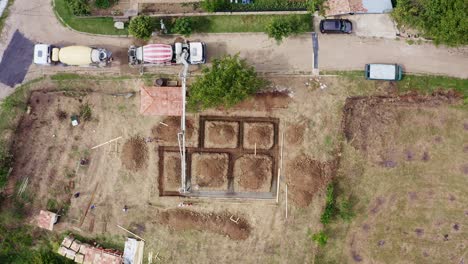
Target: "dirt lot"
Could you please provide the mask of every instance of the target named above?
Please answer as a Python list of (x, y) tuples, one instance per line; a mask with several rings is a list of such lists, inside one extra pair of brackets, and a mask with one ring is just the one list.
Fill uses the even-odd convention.
[(243, 144), (244, 148), (251, 149), (269, 149), (273, 146), (274, 140), (274, 129), (273, 124), (269, 123), (244, 123), (244, 140)]
[(191, 164), (192, 168), (191, 169), (192, 182), (196, 185), (195, 189), (210, 190), (214, 190), (218, 189), (225, 190), (227, 189), (227, 180), (228, 172), (229, 158), (228, 154), (221, 154), (207, 153), (203, 154), (199, 153), (195, 153), (190, 156), (192, 157)]
[[(175, 118), (146, 117), (139, 114), (139, 94), (127, 99), (112, 94), (135, 90), (142, 82), (138, 80), (47, 80), (37, 83), (29, 103), (31, 113), (24, 116), (15, 135), (15, 165), (11, 174), (17, 183), (28, 177), (27, 192), (35, 195), (29, 206), (31, 214), (48, 207), (52, 210), (66, 209), (55, 231), (71, 230), (87, 237), (103, 236), (122, 244), (126, 234), (115, 225), (122, 225), (146, 239), (146, 252), (158, 252), (163, 263), (220, 263), (277, 263), (321, 263), (327, 261), (339, 263), (366, 263), (425, 259), (427, 255), (438, 263), (454, 262), (462, 257), (466, 223), (466, 160), (468, 115), (465, 110), (447, 106), (448, 100), (427, 104), (412, 96), (412, 101), (388, 99), (363, 103), (358, 100), (351, 108), (346, 102), (346, 97), (376, 94), (391, 95), (380, 82), (353, 82), (335, 77), (314, 80), (288, 77), (272, 79), (272, 88), (289, 93), (259, 95), (229, 110), (217, 109), (189, 115), (191, 129), (186, 130), (194, 151), (200, 146), (200, 115), (230, 117), (277, 118), (279, 122), (278, 144), (284, 141), (282, 162), (278, 159), (277, 165), (283, 168), (278, 204), (273, 200), (190, 198), (160, 196), (160, 186), (176, 192), (180, 186), (180, 161), (176, 135), (179, 129), (179, 120)], [(341, 222), (330, 225), (333, 235), (328, 246), (318, 251), (307, 234), (319, 230), (319, 220), (324, 204), (324, 188), (336, 171), (343, 194), (353, 197), (356, 216), (349, 225)], [(255, 177), (238, 177), (238, 187), (255, 191), (264, 190), (264, 183), (273, 181), (267, 172), (269, 150), (259, 148), (254, 159), (246, 160), (242, 175)], [(204, 152), (196, 168), (207, 185), (220, 185), (212, 171), (224, 171), (224, 167), (205, 160), (223, 160), (224, 157)], [(231, 126), (229, 122), (225, 129), (237, 131), (230, 141), (218, 138), (205, 126), (203, 130), (208, 142), (228, 142), (235, 148), (215, 149), (240, 156), (245, 137), (240, 138), (240, 121)], [(86, 103), (92, 107), (92, 118), (76, 127), (71, 127), (70, 118)], [(285, 218), (285, 183), (289, 186), (288, 219)], [(90, 148), (120, 136), (123, 138), (95, 149)], [(342, 133), (343, 114), (351, 117), (345, 121), (346, 133)], [(326, 84), (326, 89), (317, 89), (314, 81)], [(80, 166), (79, 161), (84, 158), (90, 160), (88, 165)], [(241, 155), (254, 155), (254, 150), (249, 148)], [(164, 155), (159, 154), (160, 146), (166, 147)], [(80, 198), (72, 198), (75, 192), (81, 192)], [(216, 125), (217, 120), (208, 120), (207, 124)], [(129, 208), (126, 213), (121, 210), (125, 204)], [(336, 154), (341, 154), (338, 168)], [(161, 176), (160, 166), (167, 168)], [(339, 145), (347, 139), (342, 150)], [(280, 156), (280, 146), (275, 151)]]
[(266, 192), (270, 191), (273, 173), (273, 165), (271, 157), (264, 155), (244, 155), (236, 160), (234, 167), (235, 189), (241, 191), (261, 191)]
[(204, 146), (207, 148), (236, 148), (238, 145), (239, 123), (234, 122), (211, 121), (206, 123), (205, 128), (205, 139)]
[(334, 235), (329, 245), (319, 255), (318, 259), (322, 262), (357, 263), (385, 263), (391, 260), (395, 263), (405, 262), (418, 263), (462, 263), (467, 260), (466, 249), (466, 230), (459, 228), (468, 224), (466, 206), (468, 199), (466, 195), (467, 173), (462, 169), (467, 160), (464, 148), (468, 142), (468, 134), (464, 126), (468, 119), (468, 113), (465, 109), (449, 106), (460, 103), (460, 99), (451, 93), (431, 96), (417, 96), (357, 98), (348, 99), (345, 109), (344, 129), (346, 138), (340, 171), (339, 183), (344, 195), (349, 195), (353, 198), (358, 215), (350, 224), (336, 223), (329, 229)]

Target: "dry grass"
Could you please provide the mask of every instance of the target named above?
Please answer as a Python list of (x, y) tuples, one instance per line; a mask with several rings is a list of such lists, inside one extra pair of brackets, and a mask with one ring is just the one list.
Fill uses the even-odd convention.
[[(399, 263), (407, 261), (414, 263), (456, 263), (467, 258), (465, 251), (467, 231), (460, 227), (468, 224), (466, 205), (468, 201), (466, 190), (468, 176), (463, 168), (467, 163), (464, 147), (467, 143), (467, 131), (463, 128), (468, 116), (466, 111), (446, 106), (426, 108), (395, 108), (395, 113), (399, 118), (395, 123), (391, 122), (375, 131), (376, 125), (371, 125), (367, 152), (357, 150), (350, 144), (345, 145), (338, 180), (342, 197), (351, 196), (357, 216), (349, 225), (341, 221), (336, 221), (328, 227), (328, 232), (331, 236), (328, 245), (319, 251), (315, 263), (353, 263), (361, 259), (360, 263)], [(392, 168), (383, 166), (378, 160), (384, 156), (397, 164)], [(385, 139), (374, 137), (383, 130), (391, 131)]]

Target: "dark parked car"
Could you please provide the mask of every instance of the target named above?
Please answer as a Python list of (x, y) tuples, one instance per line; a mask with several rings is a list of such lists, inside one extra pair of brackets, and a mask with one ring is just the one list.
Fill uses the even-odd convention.
[(323, 33), (351, 33), (352, 31), (352, 24), (350, 20), (344, 19), (325, 19), (320, 21), (320, 31)]

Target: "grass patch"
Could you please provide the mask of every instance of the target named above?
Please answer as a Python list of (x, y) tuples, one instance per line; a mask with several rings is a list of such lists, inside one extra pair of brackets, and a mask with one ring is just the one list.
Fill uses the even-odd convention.
[(3, 13), (0, 18), (0, 34), (3, 30), (3, 26), (4, 27), (6, 19), (8, 16), (10, 12), (9, 9), (12, 4), (13, 4), (14, 0), (8, 0), (8, 2), (5, 8)]
[[(213, 16), (191, 17), (193, 22), (192, 25), (193, 32), (204, 33), (212, 33), (257, 32), (265, 32), (268, 24), (271, 23), (274, 18), (280, 16), (280, 15), (230, 15), (224, 16)], [(305, 14), (303, 15), (282, 15), (285, 17), (291, 17), (295, 16), (298, 18), (301, 31), (307, 32), (312, 31), (312, 19), (310, 14)]]
[[(395, 82), (399, 92), (417, 91), (424, 94), (429, 94), (437, 90), (454, 90), (460, 92), (466, 100), (468, 97), (468, 79), (463, 79), (459, 78), (436, 75), (418, 75), (404, 74), (403, 79), (400, 81)], [(356, 80), (365, 80), (364, 71), (322, 71), (322, 75), (337, 75)], [(371, 82), (376, 82), (374, 81), (368, 81)]]
[(78, 31), (83, 32), (94, 34), (113, 35), (128, 35), (128, 29), (119, 30), (114, 27), (114, 22), (112, 18), (82, 18), (74, 16), (71, 11), (65, 0), (54, 0), (55, 4), (55, 12), (58, 17), (62, 18), (64, 23), (73, 29)]

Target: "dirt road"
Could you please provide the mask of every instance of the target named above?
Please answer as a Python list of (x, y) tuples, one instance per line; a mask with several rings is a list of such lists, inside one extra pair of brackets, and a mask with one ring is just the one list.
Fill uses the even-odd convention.
[[(409, 72), (417, 72), (443, 74), (459, 77), (468, 77), (468, 51), (435, 47), (428, 44), (411, 46), (402, 41), (378, 39), (367, 39), (354, 36), (319, 36), (319, 69), (337, 69), (341, 70), (362, 69), (364, 63), (373, 62), (397, 62), (403, 65)], [(194, 40), (199, 39), (205, 41), (208, 46), (208, 57), (212, 58), (227, 53), (233, 54), (238, 53), (252, 63), (260, 72), (275, 73), (311, 73), (313, 62), (313, 48), (310, 34), (289, 38), (279, 45), (261, 33), (237, 34), (208, 34), (193, 35), (190, 39)], [(57, 44), (77, 44), (107, 47), (119, 54), (120, 62), (114, 63), (114, 68), (99, 70), (116, 74), (128, 73), (125, 58), (126, 48), (134, 41), (130, 38), (101, 36), (93, 36), (72, 31), (62, 26), (56, 18), (53, 11), (49, 0), (15, 0), (1, 38), (0, 45), (0, 54), (4, 57), (3, 53), (8, 45), (13, 35), (17, 30), (32, 41)], [(32, 64), (25, 80), (31, 79), (47, 73), (62, 71), (84, 71), (83, 68), (69, 67), (65, 68), (49, 67), (39, 67)], [(4, 97), (13, 90), (9, 87), (0, 83), (0, 98)], [(173, 37), (162, 39), (155, 39), (154, 42), (162, 41), (169, 43), (173, 41)], [(175, 73), (180, 68), (174, 68)]]
[(458, 48), (437, 47), (429, 43), (417, 45), (418, 44), (410, 45), (403, 40), (368, 38), (362, 38), (350, 35), (327, 35), (319, 34), (319, 68), (322, 70), (330, 69), (339, 70), (362, 70), (365, 63), (397, 63), (401, 64), (406, 72), (418, 73), (437, 74), (445, 75), (463, 78), (468, 78), (468, 47)]

